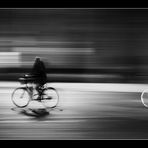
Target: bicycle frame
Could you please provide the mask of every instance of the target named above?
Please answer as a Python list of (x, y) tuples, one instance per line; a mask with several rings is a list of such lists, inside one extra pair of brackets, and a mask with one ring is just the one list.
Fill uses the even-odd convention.
[(26, 83), (26, 87), (25, 87), (27, 90), (30, 96), (31, 101), (32, 100), (34, 100), (33, 97), (33, 96), (37, 95), (42, 99), (43, 92), (46, 87), (44, 85), (41, 89), (40, 87), (37, 91), (39, 93), (34, 95), (33, 92), (33, 90), (37, 90), (32, 86), (31, 87), (27, 85), (29, 83)]

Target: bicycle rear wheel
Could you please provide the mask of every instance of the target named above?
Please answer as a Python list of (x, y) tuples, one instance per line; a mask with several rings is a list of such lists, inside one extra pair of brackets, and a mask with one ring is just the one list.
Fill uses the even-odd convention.
[(144, 90), (141, 95), (141, 100), (143, 105), (148, 108), (148, 90)]
[(58, 93), (55, 88), (49, 87), (43, 90), (42, 98), (42, 102), (44, 106), (48, 108), (52, 108), (56, 107), (59, 101), (59, 97)]
[(19, 87), (21, 88), (16, 88), (12, 94), (11, 98), (13, 103), (15, 104), (13, 105), (17, 105), (16, 106), (21, 108), (25, 107), (29, 104), (30, 100), (30, 96), (26, 88), (25, 88)]

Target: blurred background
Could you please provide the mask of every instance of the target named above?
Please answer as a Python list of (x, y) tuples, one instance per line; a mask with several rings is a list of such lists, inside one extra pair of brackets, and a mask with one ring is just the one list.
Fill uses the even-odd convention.
[[(135, 138), (139, 139), (148, 138), (148, 111), (141, 101), (141, 93), (148, 88), (148, 9), (63, 9), (0, 9), (0, 139), (94, 139), (107, 139), (120, 139)], [(52, 82), (47, 85), (55, 88), (59, 95), (59, 103), (56, 109), (52, 109), (47, 112), (41, 102), (35, 101), (31, 101), (26, 108), (17, 108), (11, 100), (12, 93), (16, 88), (21, 86), (17, 79), (26, 73), (30, 73), (36, 56), (40, 56), (45, 63), (47, 70), (48, 81)], [(42, 109), (48, 114), (35, 114), (33, 110), (38, 110)]]
[(148, 9), (0, 9), (0, 80), (16, 81), (20, 76), (26, 73), (29, 73), (33, 65), (35, 56), (41, 56), (46, 64), (48, 76), (48, 80), (54, 82), (86, 82), (97, 83), (101, 82), (144, 83), (148, 83)]

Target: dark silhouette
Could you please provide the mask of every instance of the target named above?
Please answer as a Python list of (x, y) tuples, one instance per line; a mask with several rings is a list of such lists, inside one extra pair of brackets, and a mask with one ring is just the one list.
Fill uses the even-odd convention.
[(41, 62), (41, 59), (38, 57), (36, 57), (35, 60), (31, 73), (35, 79), (35, 83), (39, 84), (40, 86), (44, 85), (47, 81), (46, 69), (44, 64), (42, 60)]

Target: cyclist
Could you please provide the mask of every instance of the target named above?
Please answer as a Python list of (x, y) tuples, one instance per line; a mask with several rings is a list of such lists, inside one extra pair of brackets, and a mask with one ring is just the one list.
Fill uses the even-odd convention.
[[(47, 82), (46, 69), (44, 63), (40, 58), (41, 57), (35, 57), (35, 61), (33, 67), (31, 71), (31, 73), (27, 74), (23, 77), (25, 77), (25, 79), (29, 82), (27, 83), (32, 85), (32, 83), (35, 84), (35, 88), (38, 93), (40, 93), (40, 87), (41, 89), (46, 82)], [(37, 100), (39, 99), (40, 101), (40, 98), (37, 98)], [(32, 88), (33, 89), (31, 86), (30, 89)]]

